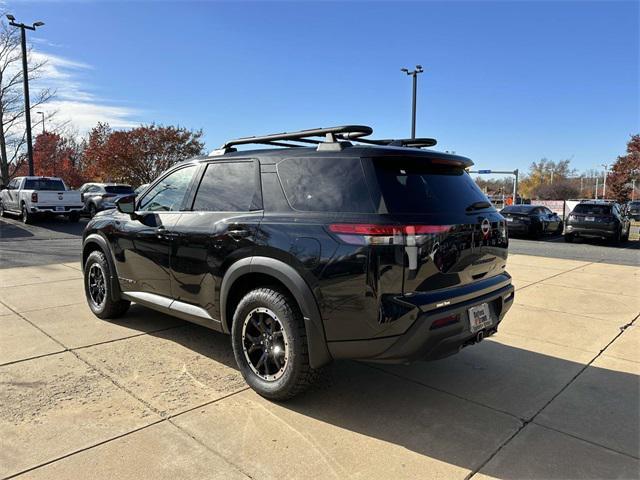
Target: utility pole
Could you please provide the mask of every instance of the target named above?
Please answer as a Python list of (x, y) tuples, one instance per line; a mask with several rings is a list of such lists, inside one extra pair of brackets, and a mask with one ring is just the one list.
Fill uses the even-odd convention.
[(9, 21), (9, 25), (20, 28), (21, 32), (22, 65), (23, 69), (23, 84), (24, 92), (25, 114), (27, 149), (29, 175), (34, 176), (33, 151), (31, 128), (31, 123), (29, 90), (27, 56), (26, 34), (26, 30), (30, 30), (34, 31), (39, 27), (44, 26), (44, 23), (39, 21), (34, 23), (30, 26), (23, 23), (17, 23), (14, 16), (10, 14), (5, 15)]
[(596, 174), (595, 180), (596, 178), (595, 187), (595, 194), (594, 199), (598, 199), (598, 192), (599, 178)]
[(604, 172), (603, 189), (603, 193), (602, 195), (604, 201), (606, 198), (606, 185), (608, 169), (609, 164), (601, 164), (602, 167), (604, 167)]
[(41, 115), (42, 117), (42, 121), (41, 119), (42, 125), (42, 132), (43, 136), (46, 132), (45, 131), (45, 116), (44, 112), (40, 111), (36, 112), (36, 113)]
[(417, 92), (417, 75), (424, 72), (422, 65), (417, 65), (413, 71), (409, 71), (407, 68), (403, 68), (400, 70), (408, 75), (413, 77), (413, 82), (412, 105), (412, 117), (411, 138), (414, 139), (416, 138), (416, 114)]

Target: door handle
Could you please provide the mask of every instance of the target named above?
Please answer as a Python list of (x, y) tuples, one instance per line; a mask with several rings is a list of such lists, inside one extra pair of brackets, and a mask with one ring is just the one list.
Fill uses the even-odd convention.
[(180, 235), (179, 233), (175, 232), (168, 231), (165, 227), (157, 227), (156, 230), (156, 236), (159, 238), (170, 239), (174, 239), (179, 237)]
[(233, 238), (237, 240), (250, 236), (250, 232), (248, 230), (240, 229), (235, 229), (233, 230), (228, 230), (228, 235)]

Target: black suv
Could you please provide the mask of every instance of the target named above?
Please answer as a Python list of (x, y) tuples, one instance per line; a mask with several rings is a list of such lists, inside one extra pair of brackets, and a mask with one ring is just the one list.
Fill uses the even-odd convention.
[[(132, 301), (230, 335), (236, 360), (247, 383), (264, 397), (284, 400), (306, 388), (332, 359), (358, 359), (390, 363), (443, 358), (494, 333), (513, 302), (514, 288), (505, 269), (508, 241), (504, 218), (492, 207), (465, 169), (473, 164), (468, 158), (420, 149), (435, 144), (434, 139), (378, 140), (364, 138), (373, 131), (365, 126), (345, 126), (241, 139), (229, 142), (209, 156), (175, 165), (148, 187), (140, 197), (130, 196), (119, 199), (116, 210), (96, 215), (84, 231), (82, 256), (87, 301), (99, 318), (111, 318), (124, 314)], [(250, 143), (284, 147), (238, 152), (233, 146)]]
[(619, 204), (609, 201), (588, 200), (586, 201), (581, 201), (572, 211), (567, 219), (564, 235), (565, 241), (570, 243), (577, 237), (606, 239), (618, 243), (629, 239), (630, 220)]

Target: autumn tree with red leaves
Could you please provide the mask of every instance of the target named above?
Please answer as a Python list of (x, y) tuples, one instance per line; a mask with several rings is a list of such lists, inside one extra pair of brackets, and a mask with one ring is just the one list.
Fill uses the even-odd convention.
[(135, 186), (150, 182), (173, 164), (203, 154), (202, 130), (192, 131), (182, 127), (152, 125), (145, 125), (126, 131), (112, 131), (108, 124), (98, 124), (89, 134), (84, 154), (84, 171), (96, 181), (113, 181), (127, 183)]
[[(39, 135), (35, 138), (33, 149), (34, 171), (35, 175), (50, 176), (56, 176), (62, 178), (67, 186), (73, 188), (77, 188), (83, 183), (85, 178), (82, 170), (81, 161), (82, 149), (73, 138), (67, 138), (55, 133), (46, 132)], [(17, 173), (20, 175), (28, 175), (27, 164), (22, 164)]]
[(611, 193), (608, 196), (620, 202), (624, 202), (630, 200), (633, 181), (638, 185), (640, 178), (640, 134), (632, 135), (627, 145), (627, 155), (619, 156), (613, 165), (611, 172), (607, 178), (607, 191)]

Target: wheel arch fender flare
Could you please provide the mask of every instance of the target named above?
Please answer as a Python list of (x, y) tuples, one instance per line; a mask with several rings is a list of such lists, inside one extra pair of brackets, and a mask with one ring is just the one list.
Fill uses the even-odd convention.
[(299, 273), (291, 266), (277, 259), (266, 257), (255, 256), (242, 259), (231, 265), (223, 278), (220, 291), (220, 312), (223, 329), (227, 330), (227, 301), (228, 295), (236, 281), (246, 274), (257, 273), (269, 275), (279, 281), (291, 292), (303, 315), (306, 331), (310, 364), (311, 368), (318, 368), (331, 362), (332, 358), (328, 350), (321, 315), (311, 289)]
[(107, 239), (100, 233), (92, 233), (83, 240), (82, 253), (82, 267), (83, 271), (87, 255), (85, 253), (88, 247), (97, 246), (103, 253), (109, 265), (110, 275), (109, 279), (111, 296), (114, 301), (118, 301), (121, 300), (121, 291), (114, 260), (110, 252), (109, 243)]

